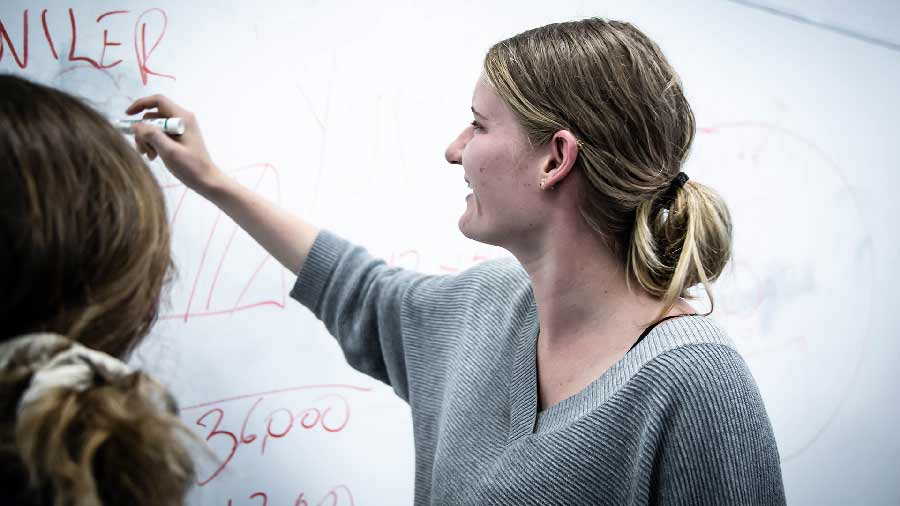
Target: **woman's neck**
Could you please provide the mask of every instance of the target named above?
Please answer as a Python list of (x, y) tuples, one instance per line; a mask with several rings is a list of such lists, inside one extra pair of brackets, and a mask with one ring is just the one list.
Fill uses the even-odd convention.
[[(653, 322), (664, 308), (663, 302), (647, 293), (635, 282), (627, 285), (624, 265), (587, 225), (582, 223), (579, 227), (552, 227), (531, 251), (514, 252), (530, 277), (538, 310), (541, 346), (553, 348), (568, 348), (586, 340), (590, 340), (592, 346), (613, 351), (623, 347), (627, 349), (646, 327)], [(690, 307), (681, 300), (668, 314), (691, 312)]]

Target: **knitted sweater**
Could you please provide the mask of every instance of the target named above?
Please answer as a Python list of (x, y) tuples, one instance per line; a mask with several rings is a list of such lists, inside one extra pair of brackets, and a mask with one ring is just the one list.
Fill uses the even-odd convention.
[(338, 341), (351, 366), (390, 385), (411, 406), (415, 444), (415, 505), (459, 505), (784, 505), (785, 500), (776, 442), (761, 397), (747, 366), (721, 328), (704, 316), (687, 316), (663, 321), (617, 363), (578, 394), (539, 412), (536, 373), (537, 310), (527, 273), (514, 259), (487, 261), (457, 275), (430, 276), (391, 267), (325, 230), (318, 237), (290, 295), (314, 312)]

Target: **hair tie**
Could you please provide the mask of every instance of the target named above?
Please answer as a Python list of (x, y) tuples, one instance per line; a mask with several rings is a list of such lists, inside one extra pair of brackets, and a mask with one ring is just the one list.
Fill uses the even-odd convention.
[[(0, 344), (0, 369), (7, 369), (12, 361), (21, 355), (34, 370), (30, 383), (22, 395), (17, 408), (20, 412), (55, 388), (67, 388), (82, 392), (94, 385), (98, 381), (109, 383), (123, 378), (135, 372), (119, 359), (97, 350), (90, 349), (61, 335), (49, 333), (36, 333), (23, 335)], [(156, 401), (164, 409), (164, 403)]]
[(658, 195), (658, 197), (654, 198), (653, 213), (669, 208), (675, 200), (677, 190), (683, 187), (684, 185), (689, 179), (688, 175), (684, 172), (679, 172), (671, 181), (665, 191)]
[(671, 184), (674, 189), (680, 188), (684, 186), (684, 185), (689, 179), (688, 175), (684, 172), (679, 172), (673, 180)]

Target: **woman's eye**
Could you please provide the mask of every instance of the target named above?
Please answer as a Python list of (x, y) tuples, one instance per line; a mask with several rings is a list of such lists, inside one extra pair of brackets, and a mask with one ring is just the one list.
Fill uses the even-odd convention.
[(482, 129), (482, 126), (475, 120), (474, 119), (471, 123), (471, 126), (477, 131)]

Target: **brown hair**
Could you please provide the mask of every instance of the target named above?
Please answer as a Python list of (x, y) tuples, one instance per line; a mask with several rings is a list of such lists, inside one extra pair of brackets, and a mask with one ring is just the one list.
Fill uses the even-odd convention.
[[(70, 95), (11, 75), (0, 75), (0, 244), (0, 287), (5, 297), (0, 309), (0, 342), (31, 332), (52, 332), (119, 358), (127, 356), (148, 332), (157, 315), (160, 293), (172, 265), (166, 209), (161, 189), (136, 152), (103, 116)], [(144, 373), (134, 373), (123, 380), (98, 384), (81, 392), (64, 388), (54, 389), (19, 414), (18, 403), (35, 370), (35, 364), (15, 360), (0, 372), (0, 462), (6, 494), (18, 497), (17, 505), (181, 504), (193, 477), (193, 464), (180, 438), (183, 430), (171, 402), (168, 409), (159, 410), (149, 397), (168, 394)]]
[(578, 21), (546, 25), (517, 35), (491, 46), (484, 61), (484, 74), (505, 103), (516, 113), (532, 145), (543, 146), (560, 130), (569, 130), (581, 142), (574, 168), (585, 183), (578, 202), (582, 216), (624, 263), (629, 282), (636, 281), (644, 290), (666, 302), (665, 315), (679, 296), (689, 297), (688, 288), (703, 282), (712, 303), (710, 283), (718, 277), (730, 257), (732, 228), (729, 213), (722, 198), (710, 188), (690, 180), (682, 187), (672, 185), (687, 156), (695, 133), (695, 119), (682, 90), (681, 81), (654, 42), (629, 23), (592, 18)]

